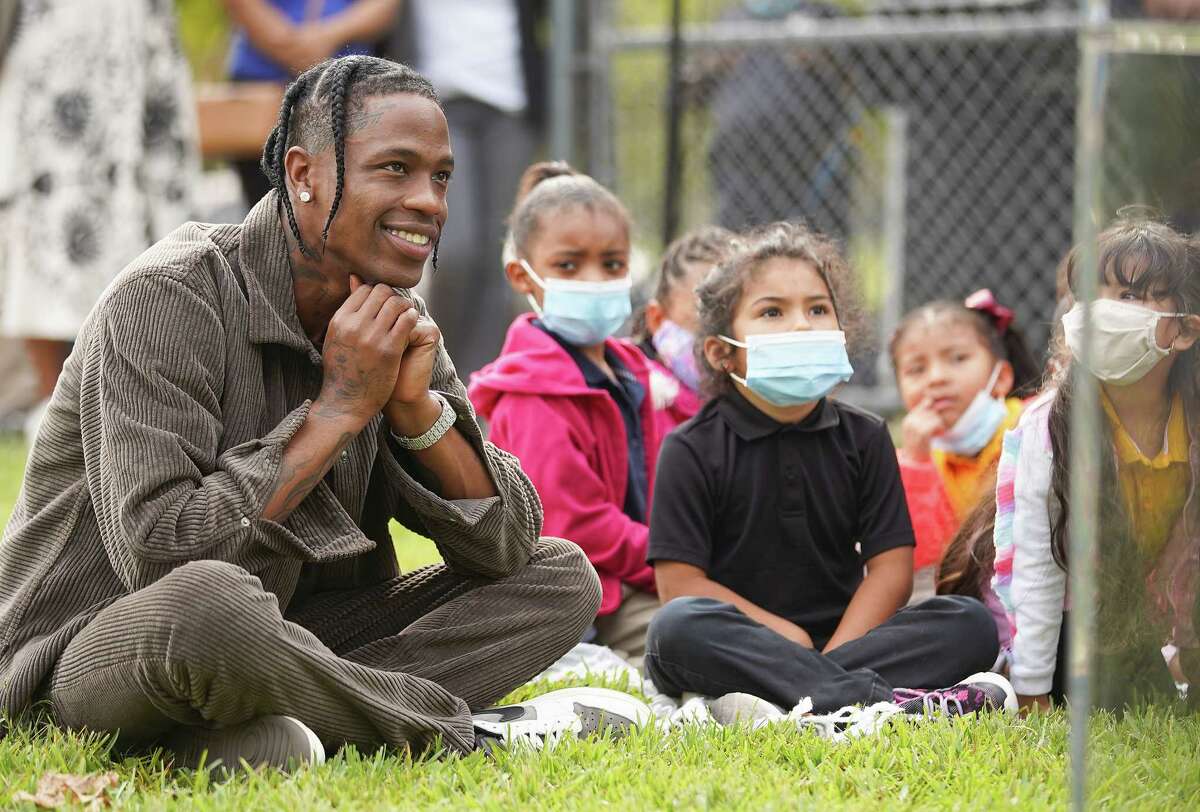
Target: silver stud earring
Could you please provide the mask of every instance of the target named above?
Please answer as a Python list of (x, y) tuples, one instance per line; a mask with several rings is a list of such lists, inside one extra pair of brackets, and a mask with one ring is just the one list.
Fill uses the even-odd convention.
[(302, 203), (306, 203), (310, 202), (312, 196), (310, 192), (306, 190), (299, 191), (299, 198)]

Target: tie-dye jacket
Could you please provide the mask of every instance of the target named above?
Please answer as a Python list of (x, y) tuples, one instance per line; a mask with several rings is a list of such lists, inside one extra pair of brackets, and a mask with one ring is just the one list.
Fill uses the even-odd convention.
[[(1067, 604), (1067, 573), (1055, 563), (1051, 550), (1051, 526), (1059, 508), (1050, 497), (1052, 453), (1049, 430), (1049, 416), (1055, 392), (1051, 389), (1029, 404), (1016, 428), (1006, 433), (997, 473), (997, 510), (994, 534), (996, 552), (992, 585), (1006, 611), (1011, 635), (1011, 681), (1018, 694), (1037, 695), (1048, 693), (1052, 684), (1063, 614)], [(1194, 516), (1196, 509), (1192, 496), (1147, 580), (1152, 609), (1170, 633), (1167, 641), (1183, 649), (1198, 646), (1193, 617), (1200, 569), (1200, 534), (1187, 532), (1189, 516)], [(1193, 483), (1200, 482), (1200, 445), (1193, 434), (1189, 452)]]

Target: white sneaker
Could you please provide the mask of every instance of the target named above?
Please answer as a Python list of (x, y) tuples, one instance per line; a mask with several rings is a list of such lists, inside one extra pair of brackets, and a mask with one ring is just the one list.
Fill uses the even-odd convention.
[(722, 726), (747, 725), (756, 728), (787, 717), (782, 709), (762, 698), (747, 693), (735, 692), (726, 694), (710, 702), (708, 706), (712, 719)]
[(311, 729), (293, 717), (277, 715), (259, 717), (241, 725), (220, 729), (181, 727), (161, 743), (175, 754), (175, 766), (185, 768), (216, 767), (225, 772), (241, 769), (243, 761), (252, 768), (267, 766), (286, 771), (293, 771), (305, 765), (323, 764), (326, 757), (322, 743)]
[(563, 689), (544, 694), (521, 704), (491, 708), (473, 715), (477, 747), (490, 751), (496, 747), (515, 749), (523, 747), (538, 750), (550, 748), (566, 737), (585, 738), (597, 732), (611, 732), (616, 739), (634, 728), (650, 723), (654, 717), (648, 705), (629, 694), (609, 689), (585, 687)]

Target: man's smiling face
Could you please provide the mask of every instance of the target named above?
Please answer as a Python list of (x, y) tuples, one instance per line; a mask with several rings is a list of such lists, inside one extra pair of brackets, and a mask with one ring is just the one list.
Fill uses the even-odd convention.
[[(343, 187), (339, 206), (323, 248), (319, 243), (309, 246), (322, 255), (322, 265), (358, 275), (367, 283), (384, 283), (394, 287), (411, 288), (420, 281), (424, 265), (438, 239), (447, 216), (447, 191), (453, 166), (447, 121), (436, 102), (411, 92), (367, 97), (347, 112)], [(335, 150), (332, 145), (310, 156), (314, 201), (297, 206), (297, 217), (304, 217), (304, 233), (319, 236), (333, 201), (337, 183)]]

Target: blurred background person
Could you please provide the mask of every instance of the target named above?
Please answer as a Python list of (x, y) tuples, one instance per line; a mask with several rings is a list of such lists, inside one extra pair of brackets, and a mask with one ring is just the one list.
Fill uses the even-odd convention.
[[(392, 28), (401, 0), (223, 0), (231, 20), (237, 27), (230, 46), (229, 77), (233, 82), (273, 82), (283, 86), (302, 71), (331, 56), (372, 52), (375, 42)], [(253, 206), (271, 187), (260, 169), (258, 156), (231, 161), (239, 178), (246, 206)], [(272, 102), (278, 108), (278, 98)]]
[[(110, 280), (143, 249), (191, 216), (191, 194), (199, 169), (189, 68), (178, 45), (174, 5), (162, 0), (41, 0), (18, 3), (12, 38), (5, 54), (0, 82), (0, 326), (3, 335), (22, 338), (37, 375), (39, 397), (49, 398), (79, 327)], [(26, 427), (34, 428), (40, 409), (35, 411)]]
[(541, 140), (545, 107), (544, 53), (536, 38), (549, 4), (542, 0), (407, 0), (382, 55), (412, 65), (433, 83), (444, 103), (456, 164), (450, 192), (455, 217), (439, 243), (439, 271), (432, 275), (428, 295), (431, 310), (442, 330), (448, 349), (464, 379), (497, 355), (509, 323), (522, 308), (507, 285), (500, 256), (507, 215), (522, 171), (530, 163)]

